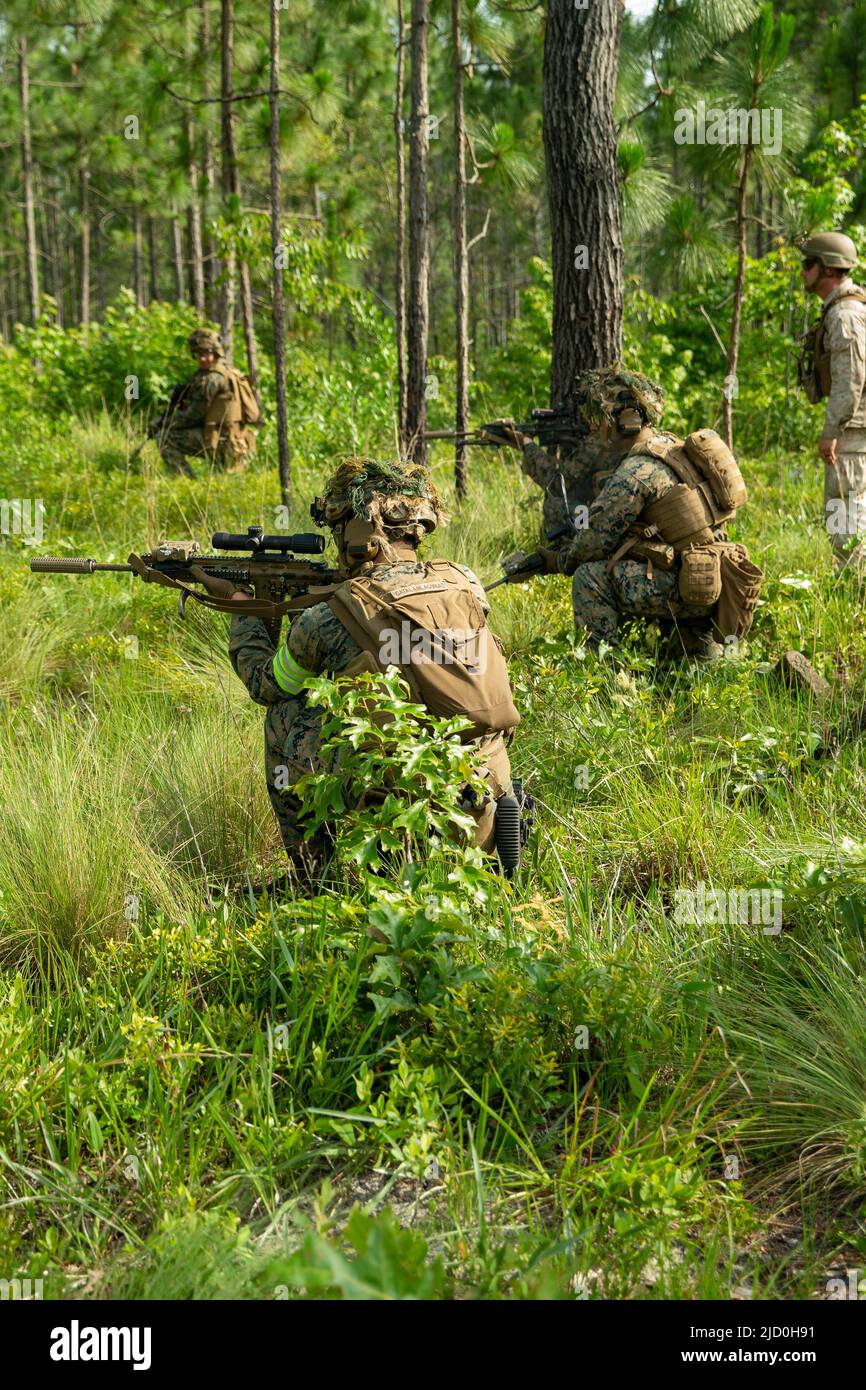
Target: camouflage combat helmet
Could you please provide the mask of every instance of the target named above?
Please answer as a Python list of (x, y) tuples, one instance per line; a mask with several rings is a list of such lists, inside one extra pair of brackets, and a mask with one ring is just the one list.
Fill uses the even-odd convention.
[(857, 261), (857, 250), (855, 244), (847, 235), (837, 232), (823, 232), (811, 236), (802, 243), (800, 250), (803, 257), (820, 261), (826, 268), (852, 269)]
[(218, 357), (224, 356), (224, 349), (219, 334), (214, 330), (202, 327), (194, 330), (188, 338), (188, 346), (192, 355), (196, 356), (202, 352), (210, 350)]
[(643, 375), (614, 365), (608, 368), (583, 372), (575, 378), (569, 402), (588, 424), (597, 427), (606, 422), (622, 434), (635, 434), (646, 424), (657, 425), (663, 414), (664, 396), (662, 388)]
[(344, 458), (326, 483), (324, 495), (313, 503), (311, 513), (317, 524), (331, 526), (350, 516), (372, 523), (386, 532), (414, 535), (419, 541), (425, 533), (432, 532), (444, 518), (441, 498), (426, 468), (421, 465), (353, 456)]

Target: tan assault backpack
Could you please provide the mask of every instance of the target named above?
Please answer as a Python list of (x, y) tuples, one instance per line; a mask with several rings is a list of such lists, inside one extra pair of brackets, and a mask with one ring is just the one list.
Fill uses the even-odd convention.
[(415, 699), (435, 715), (447, 717), (463, 716), (473, 724), (465, 736), (467, 740), (514, 729), (521, 719), (515, 707), (505, 660), (466, 575), (448, 561), (429, 561), (426, 575), (399, 577), (393, 586), (362, 576), (346, 580), (327, 601), (335, 615), (380, 671), (391, 665), (398, 666)]
[(715, 540), (712, 528), (732, 519), (747, 497), (747, 490), (740, 468), (728, 447), (714, 430), (704, 429), (693, 433), (680, 445), (671, 445), (663, 441), (651, 441), (643, 450), (659, 457), (681, 480), (661, 498), (647, 507), (639, 519), (642, 524), (655, 527), (666, 544), (672, 545), (677, 553), (695, 546), (710, 544)]
[(262, 411), (254, 389), (248, 377), (236, 369), (228, 368), (233, 391), (238, 401), (240, 409), (240, 424), (256, 428), (262, 424)]
[[(221, 394), (214, 397), (207, 410), (204, 427), (206, 435), (209, 433), (223, 439), (245, 430), (253, 430), (262, 423), (262, 413), (252, 386), (247, 376), (223, 363), (219, 363), (211, 369), (226, 377), (231, 392), (228, 397)], [(214, 439), (208, 441), (212, 445), (218, 441)], [(254, 435), (250, 434), (249, 438), (254, 441)]]

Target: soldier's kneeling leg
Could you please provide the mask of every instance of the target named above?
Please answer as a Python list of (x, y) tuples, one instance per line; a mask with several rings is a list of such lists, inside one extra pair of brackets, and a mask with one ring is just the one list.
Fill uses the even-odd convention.
[(619, 611), (617, 593), (612, 581), (612, 576), (607, 573), (607, 562), (602, 560), (589, 562), (579, 565), (575, 571), (572, 583), (572, 603), (576, 630), (586, 630), (591, 644), (596, 645), (603, 641), (611, 645), (616, 643)]
[(170, 470), (194, 477), (194, 473), (188, 462), (188, 457), (200, 457), (204, 451), (203, 431), (199, 429), (169, 430), (164, 436), (157, 436), (157, 442), (162, 459)]
[(291, 788), (305, 772), (321, 770), (318, 755), (320, 739), (320, 715), (297, 701), (288, 700), (269, 707), (265, 723), (265, 765), (267, 790), (287, 855), (298, 875), (311, 882), (317, 878), (328, 849), (328, 835), (323, 831), (305, 839), (302, 815), (302, 803)]

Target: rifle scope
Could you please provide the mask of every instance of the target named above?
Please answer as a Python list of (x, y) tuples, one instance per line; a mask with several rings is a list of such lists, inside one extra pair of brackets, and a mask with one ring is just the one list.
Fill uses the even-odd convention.
[(312, 533), (302, 533), (291, 535), (264, 535), (261, 526), (249, 527), (245, 535), (219, 532), (212, 535), (212, 546), (218, 550), (247, 550), (255, 553), (268, 552), (306, 554), (320, 554), (324, 552), (326, 543), (325, 537)]

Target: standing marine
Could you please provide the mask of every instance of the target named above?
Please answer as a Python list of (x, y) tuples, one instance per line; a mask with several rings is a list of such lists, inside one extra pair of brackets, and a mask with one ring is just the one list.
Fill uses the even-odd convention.
[[(294, 873), (307, 885), (316, 879), (326, 845), (304, 840), (299, 801), (291, 789), (305, 773), (322, 770), (320, 756), (322, 714), (305, 700), (307, 683), (317, 676), (350, 676), (398, 665), (417, 701), (439, 713), (464, 714), (474, 725), (466, 734), (480, 752), (490, 796), (470, 808), (476, 820), (476, 841), (483, 849), (502, 848), (510, 826), (519, 825), (506, 744), (519, 720), (501, 650), (485, 624), (489, 606), (483, 587), (470, 569), (444, 560), (422, 561), (418, 547), (443, 519), (441, 499), (426, 469), (420, 465), (351, 457), (341, 463), (312, 507), (313, 520), (331, 530), (345, 578), (327, 598), (299, 612), (281, 644), (275, 645), (263, 620), (252, 616), (233, 616), (229, 649), (232, 666), (253, 700), (265, 707), (265, 766), (268, 793)], [(211, 579), (203, 570), (193, 572), (213, 595), (235, 599), (247, 597), (228, 581)], [(416, 636), (421, 628), (433, 644), (432, 658), (420, 666)]]
[(851, 542), (866, 531), (866, 291), (854, 283), (850, 274), (858, 259), (854, 241), (838, 232), (822, 232), (807, 239), (802, 246), (802, 282), (807, 292), (819, 296), (823, 303), (820, 317), (803, 339), (797, 379), (812, 403), (826, 401), (823, 428), (817, 450), (824, 463), (825, 519), (838, 570), (850, 565), (861, 567), (866, 559), (866, 542), (862, 541), (851, 549)]
[(233, 472), (243, 468), (256, 449), (255, 429), (261, 423), (261, 411), (250, 383), (244, 375), (226, 364), (221, 339), (214, 330), (199, 327), (188, 338), (188, 347), (199, 366), (193, 376), (173, 393), (172, 401), (165, 413), (151, 424), (149, 433), (156, 441), (163, 460), (171, 470), (193, 476), (188, 458), (199, 457), (209, 460), (217, 470)]
[(658, 429), (635, 408), (634, 375), (613, 367), (580, 375), (574, 385), (574, 406), (601, 447), (612, 444), (622, 461), (603, 482), (588, 511), (587, 524), (560, 548), (538, 551), (538, 559), (547, 572), (573, 575), (572, 602), (576, 627), (593, 645), (616, 644), (622, 619), (653, 619), (673, 635), (676, 650), (703, 662), (723, 656), (725, 639), (743, 637), (750, 627), (762, 580), (762, 572), (749, 562), (745, 547), (728, 542), (726, 526), (746, 500), (746, 487), (736, 460), (714, 430), (697, 430), (684, 441)]

